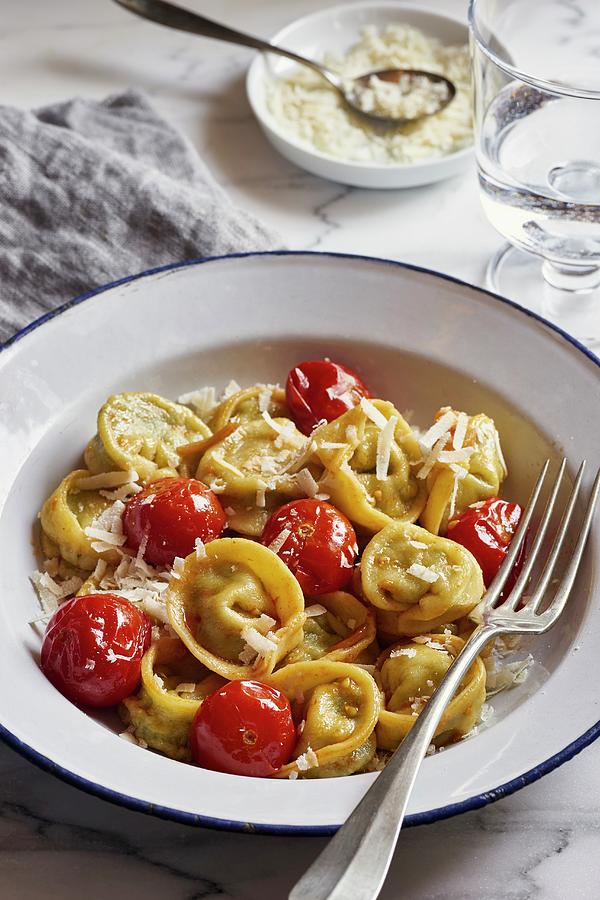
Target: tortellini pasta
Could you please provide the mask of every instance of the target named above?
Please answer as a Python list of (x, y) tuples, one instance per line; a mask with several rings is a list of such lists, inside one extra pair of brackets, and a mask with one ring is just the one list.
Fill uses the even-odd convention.
[[(323, 483), (333, 503), (358, 525), (370, 532), (376, 532), (395, 520), (415, 522), (424, 507), (426, 497), (424, 484), (416, 478), (416, 467), (421, 457), (419, 446), (408, 424), (392, 404), (381, 400), (373, 400), (371, 404), (377, 416), (381, 416), (383, 421), (379, 424), (374, 423), (361, 406), (353, 408), (332, 422), (317, 429), (313, 435), (314, 454), (327, 469), (327, 476)], [(383, 423), (395, 420), (386, 436)], [(378, 459), (385, 458), (384, 471), (378, 468)]]
[(103, 496), (99, 491), (80, 489), (78, 483), (91, 475), (88, 470), (75, 470), (68, 475), (43, 505), (40, 515), (41, 526), (45, 534), (55, 546), (48, 555), (53, 556), (60, 554), (63, 559), (74, 566), (86, 571), (93, 570), (100, 556), (108, 560), (115, 560), (115, 554), (108, 550), (99, 555), (92, 547), (92, 539), (85, 534), (84, 529), (92, 524), (94, 519), (111, 505), (111, 501)]
[[(383, 654), (377, 665), (376, 677), (381, 686), (384, 698), (384, 706), (380, 712), (376, 729), (377, 747), (392, 752), (407, 734), (465, 643), (459, 637), (449, 634), (425, 634), (392, 646)], [(461, 683), (454, 697), (446, 709), (435, 733), (434, 744), (441, 746), (461, 738), (470, 732), (478, 720), (485, 697), (486, 669), (478, 656)]]
[[(283, 661), (283, 665), (304, 661), (325, 658), (342, 662), (353, 662), (375, 642), (376, 634), (374, 614), (352, 595), (342, 591), (327, 594), (319, 595), (312, 607), (321, 606), (324, 610), (318, 615), (307, 615), (301, 643), (290, 652)], [(306, 610), (310, 613), (310, 604)]]
[[(191, 653), (212, 671), (229, 679), (258, 678), (270, 674), (281, 659), (302, 640), (302, 629), (305, 619), (303, 595), (298, 583), (283, 562), (266, 547), (243, 538), (222, 538), (206, 544), (206, 555), (200, 559), (195, 553), (188, 556), (180, 576), (171, 580), (167, 593), (167, 608), (172, 626)], [(253, 642), (256, 647), (255, 659), (251, 659)]]
[(276, 777), (288, 777), (293, 772), (303, 777), (314, 778), (353, 774), (367, 766), (375, 752), (374, 731), (381, 708), (380, 692), (372, 676), (358, 666), (326, 659), (289, 664), (267, 678), (268, 683), (285, 693), (304, 724), (294, 754), (294, 760), (280, 769)]
[(474, 608), (483, 595), (484, 585), (480, 567), (470, 552), (453, 541), (433, 535), (424, 529), (408, 523), (393, 523), (374, 536), (365, 549), (361, 563), (361, 581), (365, 597), (377, 610), (378, 627), (387, 635), (418, 635), (465, 616)]
[(223, 400), (213, 411), (209, 420), (212, 430), (217, 431), (232, 422), (245, 423), (262, 418), (263, 408), (272, 418), (289, 418), (289, 412), (285, 400), (285, 390), (276, 386), (256, 385), (251, 387), (238, 391)]
[(225, 683), (224, 679), (208, 670), (193, 656), (177, 638), (164, 637), (152, 645), (143, 657), (141, 669), (142, 683), (139, 693), (125, 699), (119, 709), (120, 716), (138, 740), (174, 759), (190, 762), (189, 733), (192, 720), (203, 699)]
[(262, 417), (245, 423), (208, 449), (199, 462), (196, 477), (210, 486), (216, 486), (223, 506), (228, 508), (229, 523), (234, 530), (249, 536), (260, 536), (269, 516), (274, 509), (291, 499), (303, 495), (296, 479), (287, 471), (305, 442), (304, 438), (291, 421), (286, 419), (273, 419), (271, 424)]
[(463, 447), (472, 451), (465, 462), (456, 464), (457, 468), (464, 469), (466, 474), (457, 478), (457, 473), (446, 464), (436, 463), (427, 478), (428, 492), (427, 502), (420, 518), (421, 524), (429, 531), (435, 534), (446, 532), (451, 505), (453, 514), (459, 515), (471, 504), (498, 495), (501, 484), (507, 474), (506, 466), (502, 452), (498, 433), (493, 421), (483, 413), (468, 418), (468, 422)]
[(181, 462), (176, 447), (209, 437), (211, 432), (207, 425), (186, 407), (151, 393), (127, 392), (110, 396), (98, 413), (98, 433), (88, 444), (85, 451), (85, 462), (91, 472), (98, 473), (114, 469), (135, 470), (143, 482), (166, 476), (177, 474)]

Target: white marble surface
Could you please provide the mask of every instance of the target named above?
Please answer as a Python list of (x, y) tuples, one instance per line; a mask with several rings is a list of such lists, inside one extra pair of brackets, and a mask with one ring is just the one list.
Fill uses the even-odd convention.
[[(133, 84), (149, 92), (160, 111), (186, 132), (234, 200), (277, 228), (291, 248), (345, 251), (397, 258), (443, 271), (482, 284), (486, 260), (501, 242), (480, 211), (474, 173), (429, 188), (387, 193), (361, 191), (323, 182), (297, 170), (276, 155), (257, 128), (246, 103), (243, 80), (249, 52), (189, 37), (138, 21), (106, 0), (0, 0), (0, 102), (25, 106), (36, 105), (75, 94), (95, 98)], [(181, 826), (124, 810), (88, 796), (38, 770), (5, 747), (0, 747), (0, 896), (5, 900), (131, 900), (196, 900), (215, 897), (280, 900), (323, 845), (322, 839), (262, 837), (221, 833)], [(534, 900), (591, 899), (600, 896), (600, 747), (594, 746), (535, 785), (480, 811), (403, 833), (383, 897), (417, 900)], [(296, 15), (320, 8), (320, 0), (189, 0), (188, 5), (223, 21), (267, 36)], [(465, 0), (427, 0), (430, 7), (465, 14)], [(566, 14), (575, 14), (576, 2), (564, 0)]]

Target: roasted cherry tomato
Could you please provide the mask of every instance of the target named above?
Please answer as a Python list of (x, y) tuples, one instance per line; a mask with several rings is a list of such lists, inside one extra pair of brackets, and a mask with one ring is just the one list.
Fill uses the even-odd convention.
[(206, 485), (195, 479), (169, 477), (149, 484), (140, 492), (128, 500), (123, 515), (123, 529), (129, 547), (136, 551), (145, 542), (143, 556), (146, 561), (157, 566), (170, 566), (176, 556), (185, 557), (194, 551), (195, 538), (199, 538), (206, 543), (218, 537), (226, 526), (226, 516), (216, 496)]
[(309, 596), (322, 594), (343, 589), (352, 580), (354, 562), (358, 549), (355, 531), (349, 520), (330, 503), (313, 499), (303, 499), (288, 503), (276, 510), (267, 522), (261, 540), (264, 545), (271, 546), (283, 532), (289, 531), (288, 536), (276, 552), (297, 579), (304, 593)]
[[(498, 571), (507, 553), (510, 543), (519, 524), (523, 511), (519, 504), (505, 501), (498, 498), (491, 498), (485, 501), (471, 505), (459, 516), (448, 522), (447, 537), (469, 549), (481, 567), (486, 588), (490, 585)], [(522, 560), (520, 554), (515, 567), (515, 573), (519, 570)]]
[(73, 598), (62, 605), (51, 618), (46, 631), (41, 652), (41, 666), (45, 675), (62, 694), (78, 705), (97, 707), (109, 707), (117, 704), (135, 691), (139, 685), (141, 659), (151, 640), (151, 623), (147, 616), (124, 598), (110, 594), (92, 594)]
[(369, 391), (360, 378), (350, 369), (329, 360), (314, 360), (300, 363), (289, 372), (286, 383), (286, 401), (295, 424), (304, 434), (309, 435), (317, 425), (334, 420), (360, 402), (361, 398), (369, 396)]
[(190, 747), (194, 762), (201, 767), (231, 774), (259, 777), (271, 776), (290, 760), (296, 741), (296, 734), (289, 701), (285, 695), (274, 688), (257, 681), (246, 680), (229, 682), (204, 700), (194, 718), (190, 734)]

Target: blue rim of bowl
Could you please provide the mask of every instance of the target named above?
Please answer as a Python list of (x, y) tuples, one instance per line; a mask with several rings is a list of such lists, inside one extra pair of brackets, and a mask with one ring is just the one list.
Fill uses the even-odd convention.
[[(265, 257), (321, 257), (364, 261), (416, 272), (444, 280), (504, 304), (533, 319), (559, 335), (600, 368), (600, 359), (586, 347), (559, 327), (533, 312), (506, 298), (452, 276), (423, 267), (387, 259), (346, 253), (278, 250), (229, 254), (181, 261), (149, 269), (138, 274), (122, 278), (79, 295), (33, 321), (0, 346), (0, 353), (49, 321), (85, 301), (114, 288), (137, 281), (145, 277), (193, 266), (226, 260)], [(315, 826), (256, 823), (224, 819), (190, 813), (144, 801), (116, 791), (82, 777), (61, 766), (22, 741), (0, 723), (0, 737), (8, 746), (39, 767), (69, 784), (100, 798), (130, 809), (184, 824), (223, 830), (257, 834), (322, 836), (334, 834), (340, 826)], [(600, 737), (600, 720), (579, 737), (557, 753), (521, 775), (491, 790), (471, 797), (466, 800), (406, 816), (404, 826), (429, 824), (483, 807), (511, 794), (536, 781), (571, 759)]]

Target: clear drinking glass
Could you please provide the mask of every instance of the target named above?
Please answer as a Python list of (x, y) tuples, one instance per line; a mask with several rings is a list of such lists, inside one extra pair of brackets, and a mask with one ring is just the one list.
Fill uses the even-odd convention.
[(477, 161), (482, 204), (491, 223), (508, 241), (489, 263), (487, 274), (489, 285), (495, 291), (545, 315), (594, 348), (600, 348), (600, 0), (471, 0), (469, 13), (474, 81), (474, 101)]

